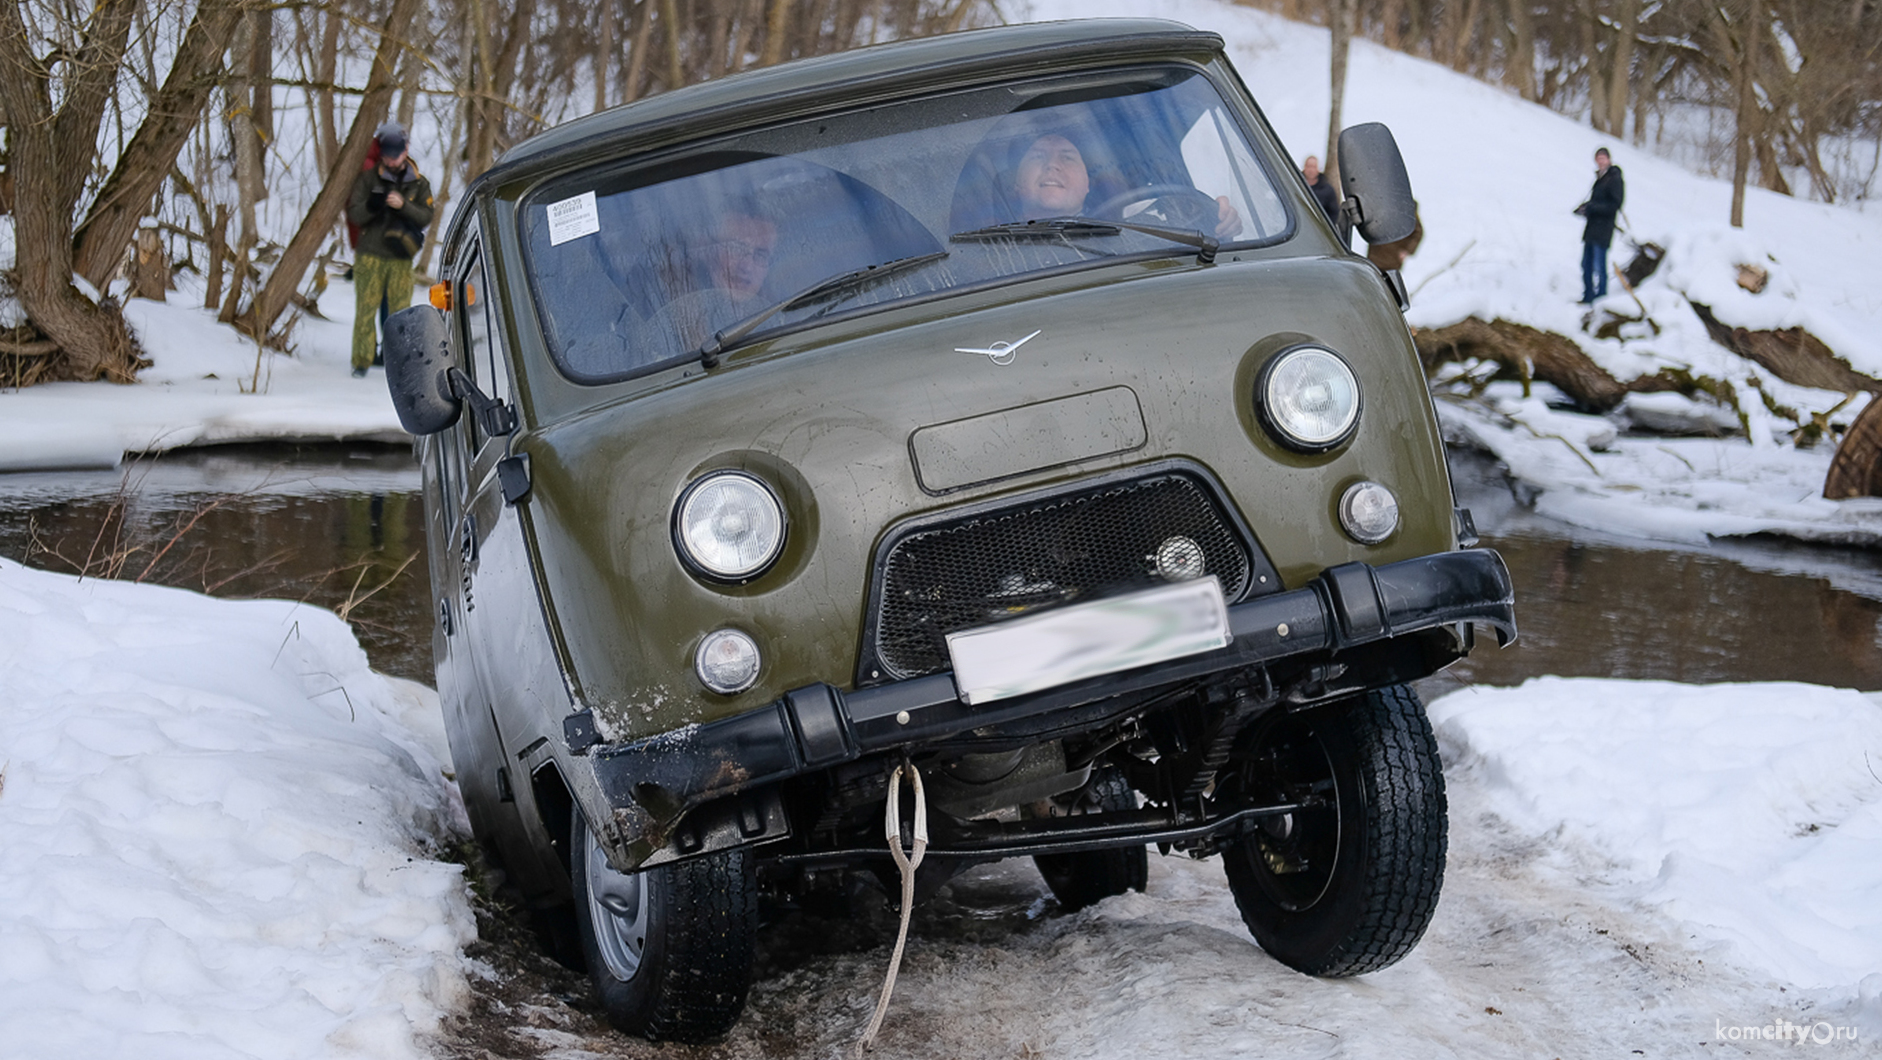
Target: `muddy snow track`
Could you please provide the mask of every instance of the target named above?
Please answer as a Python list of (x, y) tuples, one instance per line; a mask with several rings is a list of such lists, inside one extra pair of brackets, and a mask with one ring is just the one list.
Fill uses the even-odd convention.
[[(1718, 1041), (1717, 1027), (1819, 1019), (1806, 999), (1696, 949), (1671, 926), (1613, 895), (1597, 864), (1578, 864), (1544, 842), (1519, 835), (1486, 807), (1473, 769), (1450, 766), (1451, 854), (1435, 923), (1413, 954), (1394, 968), (1353, 980), (1318, 980), (1294, 973), (1264, 955), (1244, 930), (1218, 861), (1151, 857), (1148, 892), (1111, 899), (1075, 915), (1061, 915), (1029, 860), (998, 863), (960, 877), (918, 912), (892, 1006), (872, 1058), (1222, 1057), (1317, 1058), (1529, 1057), (1600, 1058), (1776, 1055), (1786, 1045)], [(796, 911), (764, 930), (758, 980), (745, 1015), (728, 1038), (711, 1046), (651, 1045), (610, 1032), (584, 999), (580, 980), (501, 942), (483, 952), (492, 972), (480, 985), (475, 1015), (460, 1022), (444, 1051), (451, 1057), (848, 1057), (872, 1011), (895, 927), (886, 899), (871, 897), (820, 916)], [(1809, 1055), (1876, 1056), (1874, 1043), (1837, 1043)]]

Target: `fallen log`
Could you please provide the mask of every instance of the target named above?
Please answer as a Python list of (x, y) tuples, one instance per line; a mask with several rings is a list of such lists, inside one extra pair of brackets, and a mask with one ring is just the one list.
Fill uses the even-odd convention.
[(1630, 389), (1592, 361), (1575, 343), (1560, 335), (1499, 318), (1488, 323), (1473, 317), (1445, 327), (1419, 330), (1413, 334), (1416, 348), (1428, 374), (1445, 362), (1491, 361), (1502, 365), (1504, 375), (1524, 381), (1539, 380), (1550, 383), (1589, 411), (1606, 412), (1618, 404)]
[(1800, 327), (1755, 331), (1720, 323), (1709, 306), (1691, 301), (1692, 307), (1714, 341), (1736, 354), (1762, 366), (1778, 378), (1795, 385), (1846, 393), (1858, 391), (1882, 394), (1882, 381), (1857, 371), (1808, 331)]
[(1838, 447), (1825, 481), (1823, 497), (1834, 500), (1882, 495), (1882, 399), (1873, 399), (1857, 417)]

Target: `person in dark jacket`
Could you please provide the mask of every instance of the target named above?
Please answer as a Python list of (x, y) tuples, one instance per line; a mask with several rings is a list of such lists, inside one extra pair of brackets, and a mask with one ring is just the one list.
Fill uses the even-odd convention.
[(1588, 200), (1576, 208), (1574, 212), (1586, 218), (1583, 237), (1582, 273), (1583, 289), (1581, 304), (1590, 304), (1607, 294), (1607, 257), (1615, 229), (1615, 219), (1624, 202), (1624, 184), (1620, 167), (1612, 165), (1608, 149), (1600, 148), (1595, 153), (1596, 177)]
[(377, 355), (374, 318), (381, 332), (390, 313), (409, 306), (413, 292), (413, 262), (435, 209), (430, 185), (409, 157), (407, 132), (399, 123), (388, 121), (374, 133), (380, 153), (379, 164), (357, 175), (346, 207), (347, 220), (360, 227), (353, 274), (356, 296), (356, 310), (351, 359), (353, 377), (364, 377), (370, 365), (383, 363)]
[(1302, 175), (1316, 200), (1331, 223), (1337, 227), (1339, 215), (1339, 193), (1328, 176), (1322, 173), (1316, 156), (1307, 156), (1302, 165)]

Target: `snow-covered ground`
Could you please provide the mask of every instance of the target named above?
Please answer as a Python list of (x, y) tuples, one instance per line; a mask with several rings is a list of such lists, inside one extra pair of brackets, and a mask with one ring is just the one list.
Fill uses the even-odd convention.
[[(0, 471), (115, 467), (130, 453), (212, 444), (263, 441), (405, 440), (380, 369), (359, 380), (350, 375), (350, 346), (355, 300), (350, 282), (336, 278), (319, 302), (326, 321), (303, 316), (291, 333), (292, 356), (264, 350), (215, 320), (215, 311), (202, 309), (202, 287), (186, 272), (165, 303), (130, 298), (125, 313), (152, 363), (132, 385), (60, 383), (0, 392)], [(428, 297), (423, 289), (415, 291), (414, 305)]]
[(46, 573), (0, 559), (0, 1056), (26, 1058), (415, 1057), (463, 993), (463, 946), (476, 936), (461, 867), (437, 861), (442, 846), (468, 831), (447, 763), (435, 692), (372, 672), (350, 630), (332, 612), (282, 601), (222, 601), (179, 590)]
[[(1402, 965), (1355, 981), (1308, 980), (1264, 958), (1242, 928), (1217, 863), (1153, 858), (1150, 890), (979, 943), (915, 938), (879, 1052), (886, 1056), (1766, 1056), (1802, 1029), (1836, 1055), (1880, 1055), (1882, 1005), (1882, 701), (1875, 695), (1796, 684), (1693, 686), (1548, 678), (1511, 689), (1467, 689), (1431, 704), (1449, 767), (1453, 851), (1445, 896), (1427, 939)], [(305, 604), (220, 602), (173, 590), (51, 575), (0, 560), (0, 1057), (423, 1056), (481, 968), (462, 953), (473, 931), (465, 880), (440, 854), (464, 832), (430, 693), (374, 674), (340, 620)], [(1579, 334), (1576, 204), (1586, 192), (1596, 133), (1490, 87), (1363, 43), (1355, 44), (1346, 118), (1392, 124), (1411, 164), (1428, 238), (1407, 269), (1415, 326), (1438, 326), (1475, 312), (1567, 333), (1621, 378), (1670, 364), (1741, 382), (1753, 369), (1705, 341), (1683, 299), (1700, 300), (1743, 327), (1804, 325), (1862, 370), (1882, 374), (1882, 216), (1751, 193), (1746, 231), (1725, 228), (1728, 187), (1610, 142), (1629, 179), (1628, 231), (1670, 248), (1669, 264), (1640, 293), (1661, 332), (1600, 341)], [(170, 305), (131, 302), (130, 315), (156, 365), (133, 387), (56, 385), (0, 395), (0, 469), (113, 465), (128, 450), (255, 438), (396, 435), (382, 376), (348, 377), (351, 290), (338, 282), (321, 301), (332, 322), (303, 321), (291, 356), (258, 355), (179, 291)], [(1828, 451), (1788, 449), (1767, 419), (1741, 439), (1644, 439), (1493, 389), (1489, 405), (1443, 406), (1449, 430), (1499, 454), (1553, 516), (1607, 530), (1688, 541), (1761, 531), (1866, 544), (1882, 540), (1882, 501), (1821, 501)], [(1322, 152), (1327, 34), (1213, 0), (1163, 0), (1148, 11), (1219, 31), (1296, 156)], [(883, 954), (821, 960), (762, 981), (724, 1055), (775, 1054), (781, 1033), (806, 1056), (834, 1054), (867, 1022)], [(1041, 905), (1042, 885), (1023, 863), (986, 869), (960, 888)], [(1121, 0), (1035, 0), (1032, 17), (1148, 13)], [(1756, 257), (1774, 274), (1764, 296), (1737, 292), (1728, 269)], [(1843, 398), (1766, 381), (1781, 402), (1821, 411)], [(544, 1030), (538, 1041), (558, 1056), (592, 1056), (591, 1045)]]
[[(1288, 1057), (1734, 1055), (1748, 1028), (1803, 1026), (1846, 1055), (1879, 1055), (1882, 1003), (1882, 696), (1791, 683), (1712, 686), (1545, 678), (1514, 688), (1459, 691), (1430, 705), (1447, 761), (1454, 837), (1447, 887), (1431, 932), (1400, 966), (1353, 981), (1310, 980), (1263, 957), (1241, 925), (1218, 863), (1153, 858), (1150, 890), (987, 939), (955, 930), (916, 935), (879, 1055)], [(438, 852), (466, 827), (439, 760), (441, 729), (434, 695), (372, 673), (344, 626), (331, 614), (295, 603), (218, 601), (177, 590), (76, 578), (0, 563), (0, 1057), (419, 1057), (481, 968), (461, 951), (473, 934), (465, 879)], [(873, 1004), (882, 950), (825, 958), (762, 980), (724, 1055), (771, 1055), (784, 1025), (802, 1055), (829, 1055), (855, 1039)], [(1046, 909), (1043, 884), (1024, 861), (992, 866), (953, 886), (961, 903)], [(551, 1028), (534, 1033), (556, 1056), (592, 1056), (591, 1043)]]

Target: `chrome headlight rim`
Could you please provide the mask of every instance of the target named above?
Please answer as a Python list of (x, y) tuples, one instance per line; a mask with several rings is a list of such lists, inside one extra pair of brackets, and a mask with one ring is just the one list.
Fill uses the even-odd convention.
[[(1268, 359), (1257, 377), (1253, 398), (1258, 417), (1264, 428), (1275, 441), (1293, 451), (1310, 454), (1324, 453), (1343, 447), (1355, 436), (1364, 411), (1364, 396), (1356, 373), (1348, 360), (1327, 346), (1317, 343), (1301, 343), (1284, 348)], [(1343, 375), (1352, 392), (1352, 407), (1340, 429), (1323, 437), (1307, 437), (1290, 429), (1277, 412), (1271, 389), (1280, 370), (1300, 357), (1318, 355), (1328, 358)]]
[[(1402, 508), (1394, 491), (1384, 484), (1370, 480), (1362, 480), (1353, 483), (1343, 490), (1337, 506), (1339, 522), (1343, 531), (1356, 542), (1370, 546), (1384, 543), (1397, 533), (1403, 522)], [(1369, 501), (1376, 511), (1390, 511), (1389, 524), (1375, 527), (1368, 526), (1360, 510), (1361, 505)]]
[[(752, 635), (735, 627), (721, 627), (710, 632), (701, 638), (694, 652), (695, 675), (703, 687), (714, 693), (725, 696), (739, 695), (755, 686), (763, 670), (763, 654)], [(749, 672), (731, 682), (712, 680), (708, 659), (715, 645), (723, 642), (735, 643), (748, 650), (751, 661)]]
[[(774, 566), (782, 555), (789, 535), (789, 516), (777, 491), (758, 475), (738, 469), (721, 469), (703, 473), (687, 485), (673, 506), (670, 531), (674, 550), (686, 568), (697, 577), (713, 583), (732, 585), (744, 584), (764, 574)], [(686, 532), (688, 509), (705, 488), (729, 479), (753, 486), (768, 501), (775, 515), (778, 527), (777, 538), (760, 562), (739, 567), (719, 566), (701, 558)]]

